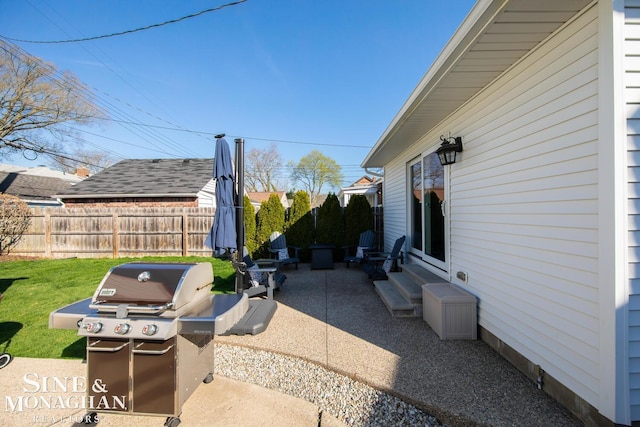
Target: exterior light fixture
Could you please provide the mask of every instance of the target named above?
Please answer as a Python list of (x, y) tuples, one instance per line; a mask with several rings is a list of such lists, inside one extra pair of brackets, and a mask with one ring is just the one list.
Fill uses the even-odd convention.
[(442, 143), (440, 147), (436, 151), (441, 164), (443, 166), (455, 163), (456, 161), (456, 153), (463, 151), (462, 141), (462, 137), (450, 137), (439, 136)]

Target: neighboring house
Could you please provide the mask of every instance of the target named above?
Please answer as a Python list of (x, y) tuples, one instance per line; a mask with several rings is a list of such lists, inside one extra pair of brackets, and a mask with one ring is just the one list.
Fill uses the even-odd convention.
[(32, 167), (24, 167), (4, 164), (0, 164), (0, 193), (8, 194), (16, 196), (20, 198), (27, 203), (29, 207), (60, 207), (64, 205), (55, 195), (61, 192), (65, 192), (75, 184), (82, 181), (88, 174), (88, 170), (84, 169), (76, 174), (68, 174), (58, 171), (52, 170), (44, 166)]
[(209, 207), (215, 207), (214, 182), (212, 178), (213, 158), (200, 159), (136, 159), (124, 160), (88, 178), (82, 182), (58, 195), (68, 208), (83, 207)]
[(272, 194), (276, 194), (285, 210), (286, 210), (290, 207), (289, 202), (286, 195), (286, 192), (282, 191), (275, 192), (245, 192), (251, 201), (256, 213), (260, 210), (260, 207), (263, 202), (268, 200)]
[[(524, 361), (523, 370), (534, 368), (544, 386), (560, 390), (556, 397), (589, 424), (628, 425), (640, 422), (640, 4), (637, 0), (581, 0), (563, 1), (479, 0), (361, 164), (366, 168), (384, 167), (384, 224), (386, 249), (401, 235), (407, 235), (405, 262), (418, 264), (478, 296), (478, 322), (482, 338), (515, 360)], [(440, 136), (462, 137), (463, 148), (453, 165), (442, 167), (434, 153), (440, 147)]]
[(373, 178), (368, 176), (364, 176), (348, 187), (342, 187), (339, 192), (338, 196), (341, 206), (345, 207), (348, 205), (350, 198), (354, 195), (364, 195), (371, 206), (374, 207), (378, 206), (382, 204), (381, 190), (382, 186), (382, 178)]

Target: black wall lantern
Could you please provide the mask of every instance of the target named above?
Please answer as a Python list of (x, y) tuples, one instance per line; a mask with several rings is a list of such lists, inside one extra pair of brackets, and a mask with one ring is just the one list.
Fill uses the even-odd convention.
[(463, 151), (462, 141), (462, 137), (450, 137), (439, 136), (442, 143), (436, 152), (442, 166), (452, 164), (456, 162), (456, 153)]

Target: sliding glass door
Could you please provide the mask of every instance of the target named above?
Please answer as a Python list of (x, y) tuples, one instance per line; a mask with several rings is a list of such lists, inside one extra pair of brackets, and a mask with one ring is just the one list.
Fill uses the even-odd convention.
[(445, 200), (445, 169), (440, 163), (436, 154), (431, 154), (415, 159), (408, 166), (410, 199), (409, 218), (412, 252), (420, 256), (426, 261), (441, 268), (445, 268), (446, 255)]

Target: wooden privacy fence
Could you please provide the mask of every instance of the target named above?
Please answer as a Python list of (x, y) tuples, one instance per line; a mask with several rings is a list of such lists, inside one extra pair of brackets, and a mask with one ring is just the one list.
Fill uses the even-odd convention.
[(71, 209), (59, 208), (33, 208), (32, 213), (32, 220), (29, 228), (18, 245), (11, 250), (10, 254), (51, 258), (64, 258), (71, 257), (86, 258), (109, 257), (172, 256), (211, 256), (213, 251), (204, 244), (212, 224), (215, 208), (75, 208)]

